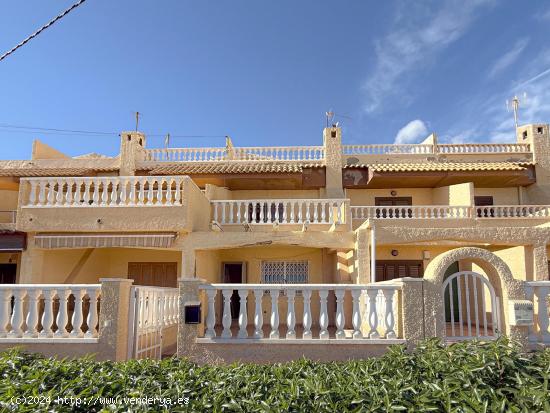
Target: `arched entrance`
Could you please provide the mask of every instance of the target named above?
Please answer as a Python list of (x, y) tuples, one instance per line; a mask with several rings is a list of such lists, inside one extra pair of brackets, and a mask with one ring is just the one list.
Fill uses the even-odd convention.
[(479, 273), (468, 271), (461, 271), (450, 275), (443, 283), (442, 290), (445, 301), (449, 305), (445, 305), (446, 336), (450, 341), (476, 338), (481, 339), (493, 339), (497, 337), (500, 331), (500, 300), (489, 280)]
[[(456, 262), (460, 262), (460, 270), (480, 274), (495, 291), (495, 317), (498, 317), (495, 326), (499, 325), (501, 332), (515, 339), (521, 339), (525, 334), (521, 327), (507, 325), (507, 317), (503, 308), (507, 308), (509, 300), (525, 299), (525, 290), (523, 281), (515, 279), (508, 265), (499, 257), (490, 251), (476, 247), (460, 247), (443, 253), (435, 257), (426, 267), (424, 275), (424, 302), (425, 328), (424, 333), (426, 337), (451, 338), (452, 330), (447, 336), (447, 324), (445, 316), (445, 292), (443, 285), (456, 271), (449, 275), (448, 270)], [(477, 332), (473, 323), (475, 319), (474, 297), (474, 288), (469, 275), (470, 313), (473, 328), (473, 333)], [(476, 290), (481, 296), (482, 282), (485, 293), (486, 312), (491, 305), (487, 284), (477, 278)], [(460, 327), (455, 317), (455, 336), (460, 338)], [(492, 315), (487, 314), (488, 336), (492, 320)], [(478, 296), (478, 305), (479, 314), (483, 313), (483, 304)], [(461, 295), (466, 293), (465, 281), (461, 281)], [(480, 335), (484, 336), (484, 325), (480, 324)], [(449, 281), (445, 286), (446, 288), (453, 281)], [(469, 319), (463, 316), (463, 321)], [(467, 311), (466, 304), (463, 311)], [(458, 290), (458, 286), (452, 288)]]

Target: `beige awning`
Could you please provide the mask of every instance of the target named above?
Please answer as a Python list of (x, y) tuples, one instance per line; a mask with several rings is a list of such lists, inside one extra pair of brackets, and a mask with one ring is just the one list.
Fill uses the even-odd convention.
[(170, 248), (176, 237), (176, 233), (145, 233), (141, 234), (131, 233), (87, 234), (37, 234), (35, 237), (35, 246), (39, 248), (49, 249), (64, 248), (101, 248), (124, 247), (163, 248)]

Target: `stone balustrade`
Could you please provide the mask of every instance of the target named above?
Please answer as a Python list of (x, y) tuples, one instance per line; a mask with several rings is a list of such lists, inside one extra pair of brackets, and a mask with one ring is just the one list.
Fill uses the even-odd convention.
[(324, 146), (273, 146), (271, 147), (251, 147), (217, 148), (174, 148), (148, 149), (144, 150), (145, 156), (143, 160), (157, 162), (199, 162), (222, 161), (320, 161), (324, 159)]
[(515, 143), (479, 143), (477, 144), (439, 144), (435, 145), (425, 144), (375, 144), (353, 145), (342, 145), (343, 155), (425, 155), (448, 154), (524, 154), (532, 152), (529, 144)]
[(217, 200), (211, 202), (213, 210), (213, 220), (222, 225), (247, 224), (302, 224), (306, 223), (315, 224), (345, 224), (345, 213), (347, 200), (339, 199), (257, 199), (255, 200)]
[(355, 219), (463, 219), (472, 217), (472, 208), (467, 206), (457, 206), (434, 205), (430, 206), (352, 206), (351, 209), (352, 218)]
[(534, 325), (529, 327), (529, 341), (550, 344), (550, 281), (534, 281), (532, 282), (526, 282), (526, 293), (527, 299), (534, 302), (535, 321)]
[(121, 207), (144, 206), (177, 206), (183, 203), (184, 176), (122, 176), (118, 177), (84, 177), (27, 178), (21, 180), (22, 185), (28, 189), (22, 206), (28, 208), (75, 207)]
[(2, 284), (0, 288), (0, 344), (3, 338), (25, 338), (29, 339), (40, 338), (51, 338), (69, 340), (80, 338), (96, 339), (98, 335), (98, 319), (99, 315), (98, 302), (100, 298), (101, 286), (93, 284), (76, 285), (72, 284)]
[[(386, 284), (370, 284), (366, 285), (348, 284), (202, 284), (199, 289), (205, 293), (207, 302), (204, 339), (234, 342), (238, 339), (257, 340), (322, 340), (326, 339), (349, 340), (397, 339), (396, 327), (397, 307), (397, 291), (402, 287), (398, 285)], [(232, 297), (236, 291), (239, 297), (238, 324), (236, 329), (232, 329)], [(334, 319), (335, 331), (329, 331), (329, 318), (328, 301), (335, 298), (336, 311)], [(352, 329), (346, 330), (346, 319), (345, 308), (351, 308), (351, 319)], [(216, 299), (222, 308), (220, 320), (216, 312)], [(269, 331), (264, 333), (264, 323), (269, 323)], [(284, 307), (286, 313), (282, 321), (280, 313)], [(264, 310), (268, 306), (267, 316), (264, 321)], [(248, 309), (253, 310), (250, 322)], [(300, 311), (301, 317), (296, 316)], [(221, 331), (217, 328), (221, 324)]]

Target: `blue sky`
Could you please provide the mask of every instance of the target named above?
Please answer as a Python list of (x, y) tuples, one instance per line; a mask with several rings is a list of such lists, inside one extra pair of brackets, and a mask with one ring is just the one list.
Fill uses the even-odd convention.
[[(71, 155), (93, 152), (117, 154), (118, 132), (134, 128), (133, 111), (143, 112), (140, 130), (151, 135), (147, 146), (163, 146), (162, 134), (207, 136), (199, 138), (173, 138), (170, 146), (224, 146), (224, 135), (231, 136), (236, 146), (320, 144), (326, 111), (332, 109), (343, 128), (345, 143), (418, 142), (434, 130), (442, 141), (514, 141), (513, 120), (504, 103), (515, 94), (528, 93), (520, 115), (521, 123), (550, 121), (550, 3), (542, 0), (529, 2), (482, 0), (405, 2), (343, 1), (185, 1), (89, 0), (51, 28), (0, 63), (0, 159), (28, 159), (33, 139), (38, 138)], [(0, 52), (6, 51), (72, 3), (68, 1), (3, 2), (0, 8)], [(98, 135), (22, 129), (4, 125), (108, 132)]]

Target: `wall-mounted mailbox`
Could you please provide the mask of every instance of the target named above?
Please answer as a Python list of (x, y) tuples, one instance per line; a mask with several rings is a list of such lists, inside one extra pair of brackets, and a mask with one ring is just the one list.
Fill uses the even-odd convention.
[(184, 320), (185, 324), (201, 324), (201, 303), (197, 301), (192, 302), (188, 302), (184, 303)]
[(526, 300), (510, 300), (508, 308), (509, 320), (509, 325), (520, 326), (526, 326), (534, 324), (534, 317), (533, 302)]

